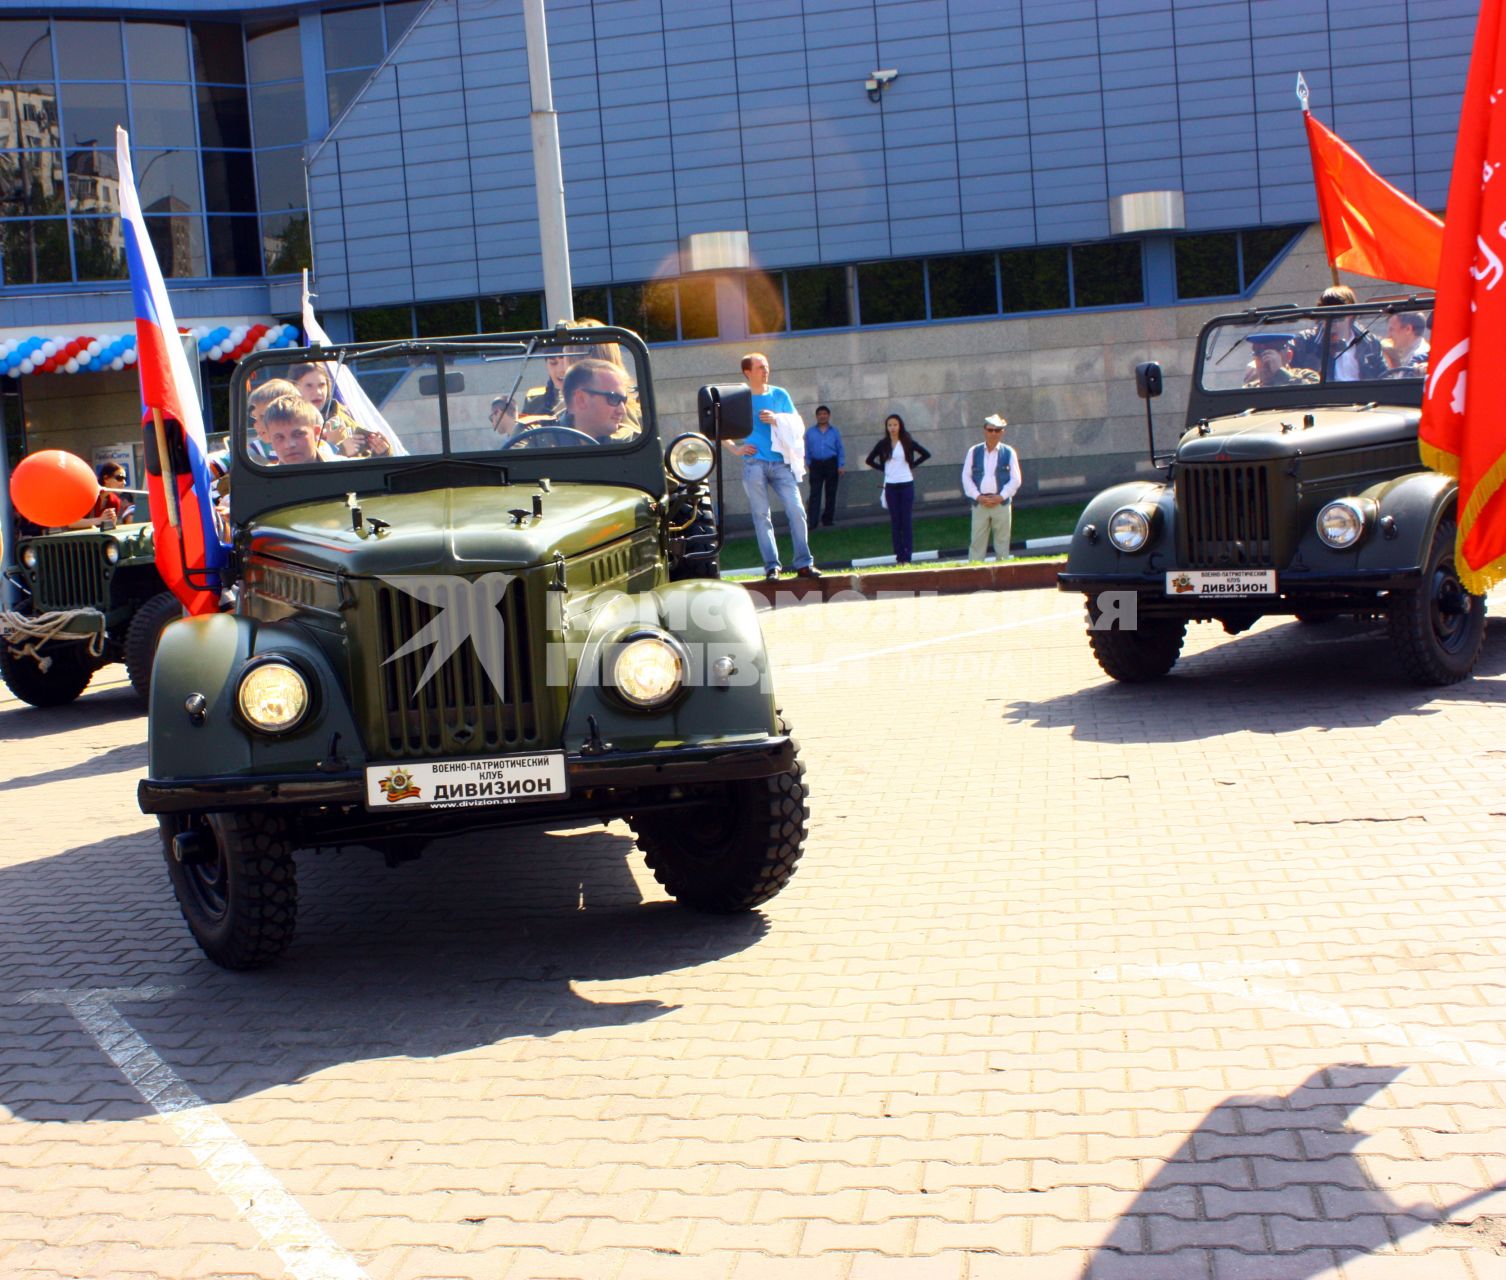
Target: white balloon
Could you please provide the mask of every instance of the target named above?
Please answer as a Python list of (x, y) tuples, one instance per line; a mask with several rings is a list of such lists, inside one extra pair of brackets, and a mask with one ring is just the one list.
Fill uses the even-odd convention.
[(121, 371), (124, 367), (124, 361), (118, 357), (110, 361), (109, 368), (113, 371)]
[(103, 347), (102, 341), (98, 339), (92, 339), (85, 349), (86, 353), (91, 359), (99, 354)]
[(122, 353), (122, 357), (126, 364), (134, 364), (137, 359), (137, 352), (134, 347), (128, 348)]
[(35, 365), (31, 358), (22, 360), (18, 367), (22, 374), (30, 374), (34, 371)]
[(66, 372), (72, 374), (77, 373), (79, 369), (79, 365), (76, 358), (71, 358), (65, 362), (63, 367)]
[(59, 346), (54, 340), (48, 340), (43, 343), (39, 353), (44, 359), (48, 359), (55, 355)]

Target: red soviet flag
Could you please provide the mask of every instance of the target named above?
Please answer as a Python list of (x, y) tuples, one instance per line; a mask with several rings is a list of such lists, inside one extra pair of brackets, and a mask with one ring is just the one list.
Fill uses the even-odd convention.
[(1374, 172), (1361, 156), (1308, 113), (1304, 111), (1325, 245), (1332, 266), (1365, 276), (1433, 289), (1436, 283), (1443, 237), (1443, 223)]
[(1451, 181), (1420, 432), (1421, 457), (1427, 466), (1457, 477), (1459, 485), (1456, 567), (1466, 588), (1481, 593), (1506, 576), (1506, 418), (1500, 407), (1506, 403), (1506, 174), (1499, 171), (1506, 156), (1506, 105), (1502, 92), (1506, 63), (1501, 0), (1483, 0), (1464, 96)]

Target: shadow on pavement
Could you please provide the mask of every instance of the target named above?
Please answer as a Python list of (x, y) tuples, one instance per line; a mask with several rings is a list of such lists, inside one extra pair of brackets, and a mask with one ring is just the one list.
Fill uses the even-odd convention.
[[(34, 774), (11, 777), (5, 783), (7, 792), (57, 782), (127, 772), (144, 775), (147, 764), (147, 748), (145, 742), (122, 745), (106, 749), (90, 759), (67, 766)], [(134, 794), (134, 777), (129, 784)]]
[(1275, 734), (1313, 728), (1365, 727), (1403, 716), (1434, 714), (1434, 702), (1506, 703), (1506, 686), (1489, 680), (1506, 674), (1506, 619), (1491, 624), (1474, 678), (1447, 687), (1419, 687), (1405, 682), (1387, 646), (1384, 627), (1337, 623), (1306, 625), (1294, 622), (1226, 640), (1217, 647), (1183, 657), (1167, 677), (1142, 684), (1120, 684), (1104, 675), (1100, 683), (1056, 697), (1039, 700), (1018, 699), (1002, 704), (1005, 720), (1041, 727), (1071, 727), (1077, 739), (1117, 743), (1170, 743), (1198, 741), (1248, 729)]
[(1401, 1205), (1375, 1184), (1353, 1152), (1367, 1135), (1348, 1126), (1351, 1115), (1402, 1074), (1405, 1068), (1360, 1064), (1322, 1068), (1285, 1096), (1232, 1096), (1212, 1109), (1127, 1209), (1084, 1268), (1081, 1280), (1174, 1280), (1183, 1275), (1207, 1276), (1211, 1250), (1234, 1251), (1245, 1257), (1240, 1274), (1300, 1280), (1332, 1270), (1334, 1262), (1361, 1257), (1449, 1219), (1503, 1187), (1473, 1193), (1441, 1210), (1429, 1203)]
[(0, 686), (0, 740), (19, 741), (71, 733), (78, 730), (135, 718), (140, 719), (142, 740), (146, 737), (146, 708), (129, 684), (123, 683), (109, 687), (89, 688), (74, 702), (55, 708), (35, 708), (14, 698)]
[(628, 838), (597, 827), (571, 832), (516, 830), (438, 842), (422, 859), (391, 870), (367, 851), (299, 856), (300, 917), (295, 944), (275, 968), (252, 974), (227, 974), (202, 957), (180, 917), (154, 830), (0, 869), (0, 1106), (24, 1121), (128, 1120), (149, 1109), (63, 1004), (17, 1002), (29, 990), (166, 987), (150, 1000), (118, 1002), (126, 1019), (201, 1098), (215, 1104), (295, 1081), (332, 1066), (388, 1056), (441, 1057), (506, 1040), (646, 1022), (676, 1009), (654, 998), (597, 1002), (575, 991), (573, 983), (638, 979), (715, 961), (756, 944), (768, 929), (763, 916), (702, 917), (665, 902), (645, 903), (626, 863), (635, 848)]

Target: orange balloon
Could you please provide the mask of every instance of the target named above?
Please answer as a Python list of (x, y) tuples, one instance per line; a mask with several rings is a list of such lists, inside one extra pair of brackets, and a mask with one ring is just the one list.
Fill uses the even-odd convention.
[(75, 455), (61, 450), (43, 450), (23, 458), (12, 471), (10, 483), (11, 500), (15, 508), (27, 519), (41, 526), (65, 526), (86, 517), (98, 498), (100, 489), (96, 476), (88, 464)]

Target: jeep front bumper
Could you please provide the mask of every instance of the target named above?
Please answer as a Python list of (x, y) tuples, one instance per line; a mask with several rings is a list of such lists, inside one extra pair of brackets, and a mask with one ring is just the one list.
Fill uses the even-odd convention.
[[(567, 754), (565, 763), (571, 798), (563, 802), (566, 807), (582, 792), (608, 789), (619, 791), (693, 785), (767, 777), (790, 771), (795, 767), (795, 746), (788, 735), (773, 735), (763, 738), (642, 751), (620, 751), (608, 747), (595, 754)], [(362, 770), (310, 773), (292, 775), (229, 776), (166, 780), (144, 779), (138, 785), (138, 802), (143, 814), (230, 811), (270, 805), (296, 808), (365, 806), (366, 788)], [(533, 812), (543, 819), (559, 811), (560, 804), (514, 806), (507, 812), (520, 821)]]

